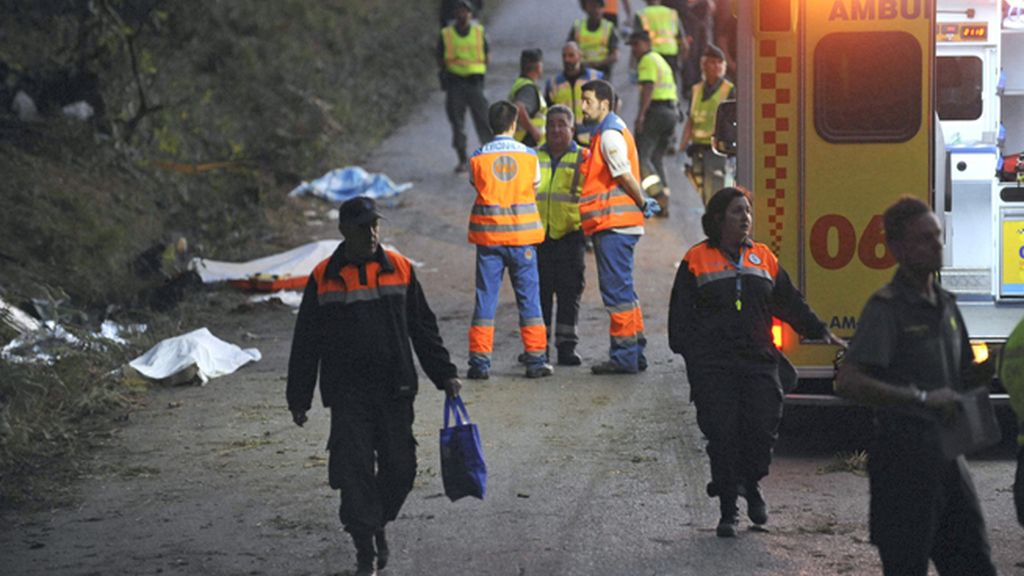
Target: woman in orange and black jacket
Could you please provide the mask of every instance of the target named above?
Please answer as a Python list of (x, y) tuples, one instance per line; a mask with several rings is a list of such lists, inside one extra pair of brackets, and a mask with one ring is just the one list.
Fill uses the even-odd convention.
[(738, 521), (737, 496), (746, 496), (750, 520), (758, 526), (767, 522), (767, 510), (758, 482), (768, 474), (772, 451), (782, 413), (782, 394), (778, 369), (779, 355), (770, 336), (773, 316), (787, 322), (806, 337), (842, 344), (810, 308), (767, 245), (751, 241), (751, 207), (746, 190), (725, 187), (710, 199), (701, 223), (708, 239), (692, 247), (681, 262), (673, 287), (669, 315), (670, 349), (684, 356), (699, 427), (707, 439), (712, 478), (707, 489), (709, 496), (720, 498), (721, 519), (716, 530), (719, 537), (730, 537), (736, 534)]

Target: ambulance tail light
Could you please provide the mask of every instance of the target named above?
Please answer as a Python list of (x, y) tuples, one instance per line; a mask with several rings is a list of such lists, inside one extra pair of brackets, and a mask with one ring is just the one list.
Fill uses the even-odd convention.
[(987, 343), (982, 341), (972, 341), (971, 346), (974, 357), (974, 364), (981, 364), (988, 360), (990, 355), (989, 351), (989, 347)]
[(781, 351), (783, 348), (783, 328), (782, 323), (778, 318), (773, 318), (771, 330), (772, 340), (775, 347)]

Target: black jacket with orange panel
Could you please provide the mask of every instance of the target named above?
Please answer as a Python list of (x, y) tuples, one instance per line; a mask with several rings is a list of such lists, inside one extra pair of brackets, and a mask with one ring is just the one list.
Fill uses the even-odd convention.
[(412, 356), (413, 347), (424, 370), (435, 385), (442, 390), (445, 381), (458, 375), (440, 336), (435, 316), (429, 307), (409, 260), (399, 253), (381, 248), (371, 260), (358, 264), (347, 261), (342, 242), (331, 257), (318, 264), (309, 278), (298, 314), (290, 358), (286, 396), (290, 410), (306, 411), (310, 408), (318, 374), (322, 401), (326, 407), (335, 406), (349, 397), (372, 398), (413, 397), (417, 391), (417, 375)]
[(776, 362), (771, 332), (773, 316), (788, 323), (799, 333), (809, 338), (824, 338), (828, 328), (810, 308), (766, 244), (752, 242), (742, 248), (739, 266), (721, 250), (712, 246), (706, 240), (690, 248), (679, 267), (672, 290), (668, 325), (670, 349), (684, 356), (688, 367), (722, 367)]

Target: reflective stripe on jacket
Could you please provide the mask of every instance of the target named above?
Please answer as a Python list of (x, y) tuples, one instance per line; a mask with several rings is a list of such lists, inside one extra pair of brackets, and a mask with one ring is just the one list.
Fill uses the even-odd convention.
[(659, 5), (645, 7), (639, 14), (641, 24), (651, 37), (652, 49), (663, 56), (676, 56), (679, 52), (678, 38), (681, 32), (681, 27), (678, 12), (671, 8)]
[(569, 233), (580, 229), (581, 224), (580, 219), (579, 201), (582, 182), (580, 167), (588, 152), (573, 142), (569, 150), (565, 152), (559, 160), (556, 168), (552, 171), (552, 160), (546, 146), (539, 148), (537, 152), (541, 171), (541, 183), (537, 193), (537, 204), (548, 238), (559, 239)]
[(603, 78), (603, 73), (591, 68), (584, 67), (582, 74), (575, 81), (570, 82), (562, 71), (557, 74), (552, 82), (549, 78), (546, 92), (550, 96), (551, 105), (559, 104), (569, 107), (573, 112), (575, 120), (575, 127), (576, 141), (584, 145), (589, 144), (591, 135), (590, 130), (583, 122), (582, 107), (582, 86), (591, 80)]
[(457, 374), (438, 332), (436, 320), (426, 301), (409, 260), (397, 252), (381, 249), (370, 259), (359, 263), (347, 261), (342, 242), (331, 257), (319, 263), (309, 277), (296, 321), (288, 367), (287, 400), (290, 409), (304, 411), (310, 408), (318, 380), (324, 406), (337, 406), (353, 397), (412, 396), (417, 392), (417, 374), (412, 356), (413, 346), (425, 372), (438, 387)]
[(458, 76), (482, 75), (486, 73), (486, 58), (483, 26), (472, 21), (468, 35), (463, 36), (458, 33), (454, 24), (444, 27), (441, 32), (444, 45), (444, 53), (445, 69), (449, 72)]
[(603, 61), (609, 54), (610, 37), (614, 32), (614, 26), (610, 21), (603, 19), (595, 32), (588, 29), (587, 22), (587, 17), (574, 21), (574, 39), (581, 50), (584, 63), (594, 63)]
[[(534, 80), (521, 76), (515, 80), (508, 97), (509, 101), (514, 102), (517, 93), (525, 87), (532, 86), (536, 89), (539, 106), (535, 114), (530, 119), (532, 125), (537, 128), (540, 134), (540, 138), (536, 145), (540, 145), (544, 143), (545, 139), (546, 123), (546, 116), (548, 107), (540, 86)], [(518, 142), (523, 142), (527, 135), (526, 129), (522, 127), (518, 127), (514, 137)]]
[(632, 174), (636, 182), (640, 181), (638, 154), (634, 138), (622, 120), (615, 113), (609, 113), (596, 131), (590, 146), (590, 154), (582, 169), (585, 177), (580, 200), (580, 208), (582, 227), (586, 235), (613, 228), (642, 226), (644, 221), (643, 214), (634, 201), (619, 185), (612, 175), (601, 153), (600, 144), (602, 133), (607, 130), (613, 130), (621, 132), (627, 144), (629, 160)]
[(535, 185), (538, 177), (538, 160), (534, 150), (510, 138), (500, 137), (476, 151), (470, 158), (470, 168), (477, 195), (470, 217), (468, 239), (473, 244), (496, 246), (518, 246), (538, 244), (544, 240), (544, 229), (537, 209)]
[(653, 88), (651, 96), (651, 101), (670, 101), (674, 102), (678, 99), (674, 75), (671, 68), (665, 58), (652, 50), (643, 55), (640, 59), (637, 66), (639, 82), (653, 82)]
[(728, 97), (733, 88), (733, 84), (728, 79), (722, 79), (718, 90), (710, 97), (705, 100), (704, 95), (705, 83), (702, 81), (696, 84), (693, 91), (690, 113), (692, 130), (691, 137), (693, 143), (710, 145), (714, 133), (716, 112), (720, 103)]
[(739, 257), (740, 267), (717, 247), (710, 245), (706, 240), (690, 248), (680, 265), (672, 290), (669, 313), (669, 341), (671, 350), (684, 356), (689, 366), (743, 367), (745, 363), (762, 364), (776, 362), (771, 330), (774, 316), (788, 323), (799, 333), (809, 338), (822, 338), (828, 329), (807, 304), (769, 248), (764, 244), (752, 242), (742, 248)]

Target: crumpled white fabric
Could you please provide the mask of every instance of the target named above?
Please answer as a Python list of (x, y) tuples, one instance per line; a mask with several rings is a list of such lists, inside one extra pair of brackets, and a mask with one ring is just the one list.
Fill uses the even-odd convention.
[(265, 275), (285, 277), (307, 277), (319, 262), (331, 256), (339, 244), (339, 240), (320, 240), (308, 243), (288, 251), (241, 263), (218, 261), (197, 258), (193, 259), (191, 267), (199, 274), (204, 283), (211, 283), (232, 280), (243, 280), (256, 275)]
[(198, 369), (198, 375), (204, 385), (209, 379), (233, 373), (242, 366), (252, 361), (259, 361), (262, 357), (261, 353), (255, 348), (244, 349), (219, 339), (205, 327), (179, 336), (163, 340), (141, 356), (130, 362), (129, 366), (144, 376), (156, 380), (164, 379), (187, 369), (194, 364)]

